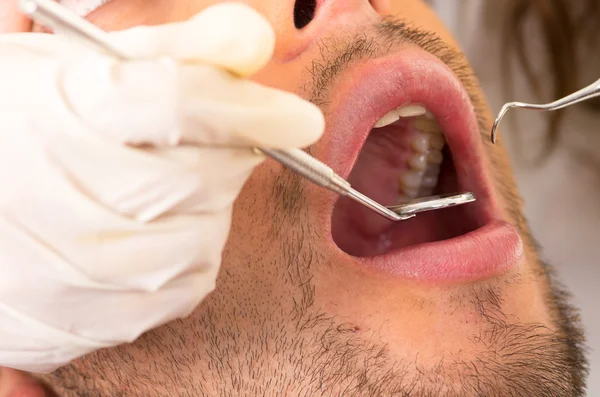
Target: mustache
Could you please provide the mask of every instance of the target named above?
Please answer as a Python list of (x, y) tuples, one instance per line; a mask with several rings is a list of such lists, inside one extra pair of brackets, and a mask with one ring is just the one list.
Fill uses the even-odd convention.
[(323, 38), (319, 43), (320, 58), (313, 61), (308, 71), (312, 77), (310, 96), (317, 104), (321, 104), (319, 91), (326, 91), (328, 86), (347, 68), (352, 64), (358, 61), (376, 58), (389, 54), (396, 47), (403, 44), (410, 44), (415, 45), (435, 56), (448, 66), (460, 80), (470, 84), (468, 80), (473, 79), (474, 75), (464, 54), (445, 43), (436, 33), (412, 27), (404, 20), (389, 18), (383, 18), (364, 33), (359, 33), (349, 40), (344, 40), (337, 38)]
[(430, 53), (435, 56), (448, 66), (463, 83), (469, 83), (469, 80), (473, 79), (474, 75), (468, 61), (463, 53), (450, 46), (442, 40), (440, 36), (433, 32), (411, 27), (405, 21), (387, 18), (383, 20), (374, 27), (375, 35), (389, 51), (394, 46), (407, 43), (415, 45)]

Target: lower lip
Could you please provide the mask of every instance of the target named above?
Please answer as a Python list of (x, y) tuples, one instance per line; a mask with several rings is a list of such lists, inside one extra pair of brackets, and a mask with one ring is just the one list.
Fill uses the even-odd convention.
[(365, 266), (400, 278), (432, 282), (471, 282), (493, 277), (509, 271), (517, 266), (523, 255), (523, 243), (515, 227), (503, 221), (493, 220), (484, 226), (467, 234), (447, 240), (421, 244), (396, 250), (381, 256), (366, 258), (353, 258)]

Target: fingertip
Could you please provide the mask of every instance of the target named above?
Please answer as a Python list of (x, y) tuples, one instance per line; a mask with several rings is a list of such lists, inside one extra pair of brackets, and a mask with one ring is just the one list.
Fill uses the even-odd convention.
[(207, 8), (191, 20), (194, 31), (193, 37), (199, 37), (201, 43), (200, 47), (204, 47), (206, 52), (204, 56), (208, 56), (210, 60), (239, 75), (244, 76), (252, 75), (264, 67), (273, 55), (275, 47), (275, 32), (269, 21), (261, 14), (253, 8), (247, 5), (239, 3), (220, 3)]
[(304, 110), (303, 108), (304, 115), (303, 119), (305, 123), (304, 129), (304, 133), (299, 135), (303, 141), (297, 147), (307, 147), (317, 142), (321, 138), (325, 131), (326, 124), (324, 115), (319, 107), (310, 102), (303, 100), (304, 104)]
[(317, 142), (323, 135), (325, 128), (325, 118), (319, 107), (309, 102), (294, 94), (285, 92), (281, 92), (278, 98), (278, 105), (270, 110), (270, 126), (266, 128), (263, 137), (268, 147), (281, 149), (294, 148), (305, 148)]

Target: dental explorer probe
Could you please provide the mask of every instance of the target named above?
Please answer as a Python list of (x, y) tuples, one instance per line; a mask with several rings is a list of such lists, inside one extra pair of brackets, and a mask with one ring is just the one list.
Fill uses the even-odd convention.
[(491, 139), (492, 143), (496, 143), (497, 133), (497, 129), (501, 121), (507, 112), (513, 108), (521, 108), (545, 111), (552, 111), (557, 110), (600, 96), (600, 78), (597, 81), (567, 96), (550, 103), (544, 104), (534, 104), (519, 102), (511, 102), (507, 103), (503, 106), (494, 122), (491, 133)]
[[(405, 204), (388, 207), (382, 205), (352, 188), (350, 183), (337, 174), (329, 167), (302, 150), (296, 149), (275, 150), (264, 148), (254, 148), (255, 152), (265, 154), (314, 183), (331, 191), (350, 198), (391, 221), (400, 221), (414, 217), (416, 213), (444, 208), (469, 203), (475, 201), (475, 196), (470, 192), (453, 195), (445, 195), (422, 198)], [(21, 0), (20, 5), (23, 12), (35, 20), (56, 30), (69, 33), (86, 44), (91, 45), (102, 51), (107, 52), (122, 60), (129, 60), (130, 57), (111, 44), (105, 37), (106, 32), (52, 0)]]

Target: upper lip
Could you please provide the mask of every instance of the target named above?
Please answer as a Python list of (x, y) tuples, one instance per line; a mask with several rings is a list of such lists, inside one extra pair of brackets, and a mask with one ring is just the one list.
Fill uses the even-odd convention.
[[(482, 265), (477, 269), (467, 269), (468, 276), (487, 277), (495, 269), (507, 269), (506, 262), (515, 263), (522, 253), (522, 243), (515, 229), (503, 220), (502, 210), (493, 192), (492, 181), (485, 164), (486, 158), (473, 105), (460, 81), (448, 67), (433, 55), (417, 47), (408, 47), (389, 56), (369, 61), (353, 66), (348, 78), (335, 84), (330, 91), (330, 102), (335, 104), (327, 116), (328, 130), (316, 152), (341, 176), (348, 177), (373, 126), (384, 114), (400, 106), (408, 104), (420, 104), (433, 113), (445, 134), (446, 140), (452, 154), (459, 184), (462, 191), (472, 191), (477, 197), (476, 213), (486, 226), (485, 237), (491, 239), (497, 238), (504, 239), (501, 245), (503, 252), (492, 252), (476, 258), (462, 258), (468, 261), (504, 262)], [(421, 264), (415, 264), (406, 272), (396, 269), (384, 258), (383, 263), (375, 265), (399, 273), (414, 273), (417, 267), (422, 268)], [(420, 260), (418, 248), (403, 252), (402, 262)], [(328, 207), (325, 213), (331, 214), (336, 201), (336, 196), (331, 196), (324, 204)], [(426, 243), (429, 254), (435, 254), (437, 243)], [(444, 274), (443, 278), (464, 278), (465, 274), (460, 275)], [(376, 258), (360, 258), (370, 263)], [(459, 236), (462, 242), (468, 244), (464, 236)]]

